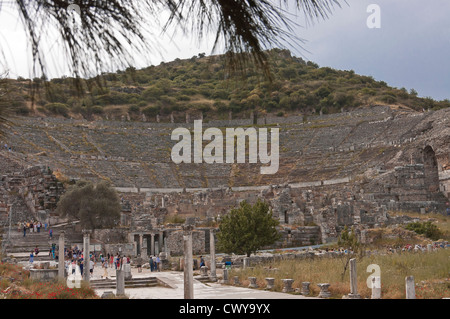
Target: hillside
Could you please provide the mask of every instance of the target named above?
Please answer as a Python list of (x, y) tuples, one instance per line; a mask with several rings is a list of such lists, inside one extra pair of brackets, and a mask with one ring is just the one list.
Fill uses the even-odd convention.
[(225, 65), (225, 55), (207, 56), (203, 54), (184, 60), (178, 59), (169, 63), (164, 63), (139, 70), (132, 68), (114, 73), (105, 73), (98, 77), (84, 80), (80, 91), (74, 87), (72, 78), (60, 78), (49, 81), (37, 78), (32, 80), (20, 78), (8, 81), (9, 91), (8, 104), (13, 105), (18, 115), (57, 116), (79, 119), (125, 119), (154, 122), (168, 122), (172, 119), (176, 122), (184, 122), (186, 112), (194, 115), (201, 112), (204, 119), (228, 119), (231, 111), (233, 118), (248, 118), (252, 111), (263, 115), (268, 114), (276, 116), (326, 114), (352, 110), (359, 107), (378, 104), (402, 106), (418, 111), (430, 109), (436, 110), (450, 106), (450, 100), (436, 101), (431, 98), (419, 98), (415, 90), (408, 91), (404, 88), (393, 88), (383, 81), (377, 81), (369, 76), (361, 76), (352, 71), (343, 71), (317, 65), (294, 56), (287, 50), (274, 49), (268, 52), (272, 77), (271, 81), (263, 77), (262, 72), (249, 65), (239, 74), (231, 72)]

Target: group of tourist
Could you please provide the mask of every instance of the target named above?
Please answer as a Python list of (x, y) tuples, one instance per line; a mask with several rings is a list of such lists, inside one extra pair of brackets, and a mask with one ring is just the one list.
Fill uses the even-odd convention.
[[(428, 248), (427, 245), (415, 244), (408, 244), (404, 245), (398, 245), (394, 246), (390, 245), (383, 248), (387, 254), (402, 252), (416, 252), (420, 251), (422, 252), (427, 251)], [(450, 243), (447, 241), (439, 242), (433, 242), (430, 247), (434, 250), (442, 248), (446, 248), (450, 247)], [(324, 252), (335, 252), (343, 254), (353, 253), (352, 249), (338, 248), (332, 249), (328, 248), (324, 248)]]
[(109, 266), (110, 269), (111, 267), (112, 269), (113, 265), (116, 270), (121, 268), (121, 265), (129, 263), (131, 263), (131, 261), (130, 256), (123, 256), (123, 257), (118, 253), (116, 253), (116, 255), (109, 253), (108, 252), (107, 257), (105, 260), (105, 265)]
[[(65, 267), (68, 272), (71, 264), (72, 268), (72, 274), (74, 274), (78, 266), (80, 270), (81, 276), (83, 276), (84, 270), (84, 258), (85, 260), (84, 252), (81, 248), (80, 250), (76, 244), (73, 248), (65, 248), (64, 253)], [(89, 253), (89, 257), (88, 257), (90, 261), (89, 266), (90, 277), (92, 277), (94, 268), (96, 263), (96, 259), (95, 254)]]
[[(415, 244), (416, 245), (410, 244), (403, 246), (392, 247), (388, 247), (387, 250), (388, 253), (393, 253), (397, 251), (408, 252), (412, 252), (412, 251), (416, 252), (421, 251), (425, 251), (428, 249), (427, 245)], [(433, 242), (435, 243), (431, 244), (431, 248), (434, 250), (441, 248), (445, 248), (450, 247), (449, 243), (447, 242)]]
[[(7, 143), (4, 144), (4, 149), (7, 151), (11, 152), (12, 151), (12, 147), (10, 145), (9, 147)], [(3, 142), (0, 143), (3, 144)]]
[(25, 237), (27, 233), (27, 232), (32, 233), (39, 233), (41, 232), (41, 228), (44, 228), (46, 232), (48, 225), (47, 223), (43, 223), (39, 221), (37, 221), (31, 220), (33, 221), (25, 222), (27, 221), (19, 222), (18, 225), (18, 229), (19, 233), (22, 229), (23, 233), (23, 237)]
[(161, 261), (159, 256), (150, 256), (149, 259), (149, 263), (151, 271), (151, 272), (156, 271), (160, 272), (161, 270)]

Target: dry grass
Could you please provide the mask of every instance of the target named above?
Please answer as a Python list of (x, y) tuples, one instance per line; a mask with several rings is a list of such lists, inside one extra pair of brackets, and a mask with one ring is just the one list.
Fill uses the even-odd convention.
[[(375, 255), (358, 258), (357, 264), (358, 286), (358, 293), (364, 298), (370, 298), (372, 290), (367, 287), (366, 279), (372, 274), (366, 271), (368, 265), (373, 264), (379, 265), (381, 270), (382, 299), (405, 299), (405, 276), (414, 276), (417, 285), (416, 292), (417, 298), (437, 298), (450, 297), (450, 249), (441, 249), (431, 253), (407, 253), (388, 255)], [(266, 286), (265, 278), (271, 277), (275, 279), (275, 291), (281, 291), (283, 287), (281, 280), (287, 278), (294, 279), (293, 288), (301, 288), (301, 283), (307, 281), (311, 283), (310, 287), (312, 296), (317, 296), (319, 292), (318, 283), (330, 283), (330, 290), (333, 298), (340, 298), (350, 292), (349, 275), (347, 271), (342, 281), (341, 276), (343, 269), (343, 261), (339, 258), (316, 258), (307, 260), (286, 260), (258, 266), (251, 269), (232, 270), (229, 276), (238, 276), (243, 286), (248, 286), (249, 282), (248, 277), (257, 277), (258, 286), (262, 289)]]
[(4, 263), (0, 263), (0, 276), (2, 279), (0, 282), (0, 298), (13, 299), (99, 299), (94, 290), (90, 288), (88, 284), (84, 282), (81, 283), (81, 288), (68, 288), (65, 281), (42, 282), (34, 281), (29, 278), (29, 271), (25, 271), (21, 266)]

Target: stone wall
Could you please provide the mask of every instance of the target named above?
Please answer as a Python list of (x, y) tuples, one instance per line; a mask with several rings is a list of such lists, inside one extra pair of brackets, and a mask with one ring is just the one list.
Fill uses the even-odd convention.
[[(176, 256), (183, 255), (183, 230), (177, 230), (169, 233), (167, 240), (167, 246), (172, 256)], [(205, 241), (206, 241), (205, 236), (205, 232), (203, 231), (194, 230), (192, 233), (193, 249), (193, 254), (201, 254), (206, 252)]]

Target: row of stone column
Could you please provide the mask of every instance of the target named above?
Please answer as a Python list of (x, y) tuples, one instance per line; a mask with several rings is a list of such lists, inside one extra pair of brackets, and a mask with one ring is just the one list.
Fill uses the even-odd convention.
[[(90, 238), (91, 231), (85, 230), (83, 232), (83, 241), (84, 261), (83, 259), (84, 264), (83, 266), (85, 270), (83, 273), (83, 280), (88, 281), (90, 280), (90, 260), (89, 256)], [(59, 244), (58, 251), (59, 258), (58, 263), (58, 278), (65, 280), (65, 276), (65, 232), (61, 230), (58, 243)]]
[[(140, 256), (145, 259), (146, 257), (147, 259), (147, 251), (146, 246), (144, 250), (144, 234), (139, 234), (139, 236)], [(153, 257), (155, 254), (155, 238), (156, 234), (150, 234), (151, 238), (150, 239), (150, 253)], [(163, 248), (163, 232), (160, 232), (159, 237), (160, 238), (158, 243), (159, 247), (159, 251), (161, 252)]]
[[(351, 299), (360, 299), (361, 297), (358, 293), (357, 284), (356, 259), (350, 259), (350, 293), (345, 297)], [(381, 299), (381, 280), (380, 276), (373, 276), (371, 280), (372, 286), (371, 284), (372, 292), (371, 299)], [(405, 278), (406, 288), (406, 299), (415, 299), (415, 285), (413, 276), (409, 276)], [(330, 285), (329, 283), (320, 283), (316, 285), (320, 288), (319, 298), (327, 298), (331, 296), (331, 294), (328, 290)], [(283, 285), (282, 292), (287, 293), (294, 292), (292, 286), (295, 280), (291, 279), (282, 279)], [(301, 294), (307, 297), (310, 293), (310, 282), (302, 282)], [(270, 290), (274, 289), (275, 278), (265, 278), (267, 284), (265, 288), (266, 290)], [(248, 287), (251, 288), (258, 288), (257, 279), (256, 277), (248, 277), (250, 283)], [(229, 283), (228, 269), (224, 269), (222, 283), (227, 284)], [(234, 285), (240, 285), (238, 276), (234, 276)]]
[[(186, 225), (183, 227), (184, 235), (183, 233), (184, 254), (184, 258), (185, 262), (184, 267), (184, 299), (194, 299), (193, 278), (193, 256), (192, 237), (193, 225)], [(214, 282), (217, 281), (216, 269), (215, 252), (215, 229), (210, 229), (210, 255), (211, 259), (210, 266), (210, 272), (209, 279)], [(206, 276), (207, 272), (207, 267), (203, 266), (201, 270), (202, 270), (202, 276)]]
[[(331, 294), (328, 290), (330, 283), (321, 283), (317, 284), (320, 289), (318, 297), (323, 298), (327, 298), (331, 296)], [(295, 291), (292, 286), (295, 280), (291, 279), (280, 279), (283, 283), (283, 287), (282, 292), (287, 293), (293, 292)], [(305, 296), (309, 296), (311, 292), (310, 291), (310, 282), (302, 282), (301, 294)], [(265, 278), (266, 282), (265, 290), (273, 290), (275, 286), (275, 278), (269, 278)], [(256, 277), (248, 277), (250, 283), (248, 287), (251, 288), (259, 288)], [(224, 273), (222, 283), (227, 284), (229, 283), (228, 269), (224, 269)], [(238, 276), (233, 276), (233, 284), (239, 286), (240, 284)]]

